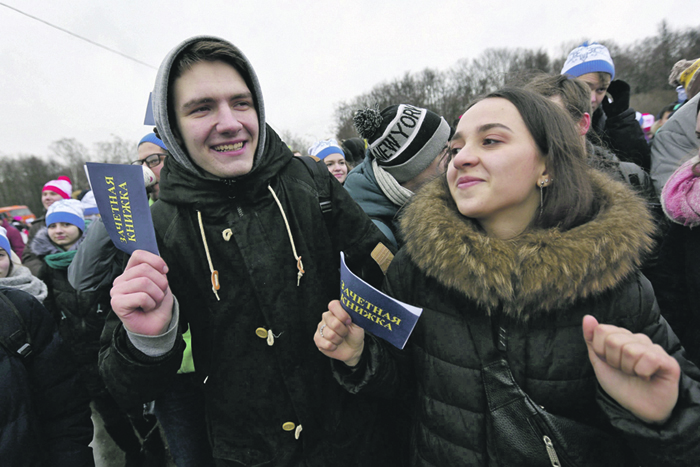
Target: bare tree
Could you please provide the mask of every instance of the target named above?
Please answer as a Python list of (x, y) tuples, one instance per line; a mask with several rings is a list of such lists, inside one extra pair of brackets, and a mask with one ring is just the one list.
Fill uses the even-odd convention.
[(126, 164), (136, 159), (137, 159), (137, 141), (128, 141), (116, 135), (113, 135), (113, 141), (99, 142), (95, 143), (95, 161), (100, 162), (116, 164)]
[(64, 161), (64, 164), (70, 176), (74, 190), (85, 188), (89, 186), (84, 170), (84, 163), (90, 160), (90, 156), (88, 150), (83, 144), (72, 138), (65, 138), (51, 143), (49, 148), (58, 159)]

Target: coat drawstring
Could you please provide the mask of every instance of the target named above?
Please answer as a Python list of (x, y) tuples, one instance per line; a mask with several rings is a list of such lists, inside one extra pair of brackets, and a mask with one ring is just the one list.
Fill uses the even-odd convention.
[(214, 270), (213, 265), (208, 247), (203, 224), (201, 212), (197, 211), (198, 220), (201, 234), (208, 262), (211, 275), (212, 290), (216, 297), (219, 302), (220, 300), (217, 291), (219, 290), (220, 286), (218, 274), (218, 270)]
[(289, 237), (295, 259), (297, 263), (297, 267), (298, 271), (297, 276), (297, 286), (299, 286), (301, 278), (305, 272), (303, 268), (303, 264), (300, 256), (298, 256), (296, 250), (294, 241), (288, 221), (286, 215), (280, 202), (274, 191), (268, 183), (268, 188), (277, 204), (280, 211), (284, 220)]

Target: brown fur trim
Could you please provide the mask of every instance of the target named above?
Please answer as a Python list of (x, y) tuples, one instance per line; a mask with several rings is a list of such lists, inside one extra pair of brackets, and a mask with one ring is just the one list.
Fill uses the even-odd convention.
[(599, 172), (592, 172), (594, 187), (601, 201), (601, 210), (594, 219), (568, 231), (533, 229), (513, 239), (506, 241), (486, 236), (477, 224), (459, 213), (442, 179), (435, 180), (422, 189), (405, 209), (401, 219), (401, 227), (405, 237), (405, 246), (411, 258), (427, 275), (475, 300), (490, 312), (500, 307), (507, 315), (526, 320), (532, 315), (568, 305), (577, 299), (601, 293), (612, 288), (638, 269), (644, 257), (653, 247), (652, 235), (655, 227), (644, 201), (627, 186)]

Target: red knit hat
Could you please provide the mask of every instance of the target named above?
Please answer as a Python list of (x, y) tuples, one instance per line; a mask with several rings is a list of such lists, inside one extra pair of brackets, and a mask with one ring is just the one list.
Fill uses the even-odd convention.
[(46, 183), (41, 191), (52, 191), (58, 194), (65, 199), (70, 199), (72, 192), (72, 184), (70, 178), (66, 176), (59, 176), (57, 180), (52, 180)]

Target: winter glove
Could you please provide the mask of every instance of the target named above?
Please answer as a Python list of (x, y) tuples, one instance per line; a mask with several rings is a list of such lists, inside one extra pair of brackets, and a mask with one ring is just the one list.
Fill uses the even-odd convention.
[(604, 98), (602, 103), (604, 111), (608, 118), (611, 118), (619, 115), (629, 108), (630, 94), (630, 85), (621, 80), (616, 80), (611, 82), (607, 91), (613, 99), (611, 103), (608, 98)]

